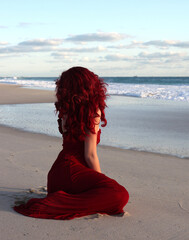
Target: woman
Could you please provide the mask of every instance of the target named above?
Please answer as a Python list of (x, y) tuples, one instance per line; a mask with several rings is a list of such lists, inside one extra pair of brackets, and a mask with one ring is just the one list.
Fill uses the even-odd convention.
[(48, 174), (47, 197), (40, 199), (35, 198), (30, 200), (25, 204), (14, 207), (16, 211), (24, 215), (37, 218), (60, 219), (71, 219), (97, 213), (113, 215), (118, 214), (123, 214), (123, 208), (128, 201), (129, 195), (126, 189), (114, 180), (109, 178), (101, 173), (99, 160), (97, 154), (96, 145), (99, 143), (101, 130), (99, 128), (100, 121), (105, 122), (100, 126), (104, 127), (107, 123), (104, 110), (106, 106), (106, 84), (96, 75), (87, 69), (82, 67), (74, 67), (62, 73), (62, 74), (56, 82), (56, 93), (57, 101), (55, 104), (58, 115), (59, 130), (63, 136), (63, 149), (59, 154)]

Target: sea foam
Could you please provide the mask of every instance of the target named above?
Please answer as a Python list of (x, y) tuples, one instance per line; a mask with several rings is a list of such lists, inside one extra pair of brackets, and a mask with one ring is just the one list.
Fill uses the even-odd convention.
[[(162, 99), (166, 100), (183, 101), (189, 102), (189, 85), (173, 85), (151, 84), (141, 84), (119, 83), (113, 83), (109, 82), (108, 85), (108, 93), (111, 95), (118, 95), (134, 97), (143, 98), (147, 98)], [(55, 81), (51, 78), (44, 80), (44, 78), (27, 79), (23, 78), (19, 79), (20, 78), (4, 78), (0, 79), (0, 83), (14, 84), (18, 84), (23, 86), (24, 87), (38, 89), (54, 90), (55, 88)]]

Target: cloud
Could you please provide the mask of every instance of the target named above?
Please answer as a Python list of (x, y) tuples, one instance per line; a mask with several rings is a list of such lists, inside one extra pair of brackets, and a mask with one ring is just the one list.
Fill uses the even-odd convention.
[[(63, 41), (62, 39), (35, 39), (31, 40), (25, 41), (19, 43), (18, 45), (5, 47), (0, 47), (0, 54), (5, 54), (18, 53), (43, 52), (51, 52), (57, 50), (59, 45), (61, 45)], [(1, 45), (5, 45), (6, 42), (2, 42), (1, 41), (0, 46)], [(5, 43), (3, 44), (1, 44), (1, 43)]]
[(131, 37), (131, 36), (114, 32), (109, 33), (99, 32), (97, 33), (92, 33), (77, 35), (73, 35), (65, 39), (66, 41), (77, 42), (94, 42), (98, 41), (101, 42), (105, 42), (118, 41), (126, 38), (127, 37)]
[(110, 54), (105, 56), (105, 60), (112, 61), (125, 61), (132, 60), (132, 57), (131, 56), (127, 56), (123, 54)]
[(18, 25), (18, 27), (28, 27), (32, 25), (34, 23), (26, 22), (20, 22)]
[(140, 53), (136, 55), (130, 56), (123, 54), (112, 54), (106, 55), (103, 59), (102, 57), (102, 61), (106, 60), (107, 61), (126, 61), (139, 62), (144, 64), (149, 63), (155, 63), (160, 62), (158, 63), (173, 61), (171, 62), (178, 61), (187, 61), (189, 60), (189, 56), (185, 53), (171, 52), (156, 52), (152, 53), (144, 52), (140, 52)]
[[(107, 49), (101, 46), (97, 46), (99, 47), (86, 48), (88, 47), (72, 48), (60, 48), (55, 51), (57, 52), (54, 52), (50, 55), (52, 56), (56, 59), (60, 59), (61, 58), (65, 59), (71, 56), (78, 56), (78, 53), (86, 53), (90, 52), (91, 53), (102, 52), (106, 50)], [(83, 56), (82, 61), (88, 62), (92, 61), (87, 57), (84, 57)], [(93, 62), (95, 61), (93, 60), (92, 60)]]
[(65, 58), (63, 59), (70, 57), (71, 56), (75, 56), (75, 54), (74, 53), (62, 52), (55, 52), (50, 55), (56, 58)]
[(20, 46), (57, 46), (62, 44), (63, 40), (61, 39), (36, 39), (32, 40), (24, 41), (18, 44)]
[(8, 42), (6, 42), (2, 41), (1, 43), (0, 41), (0, 46), (8, 45)]
[(139, 41), (133, 41), (129, 44), (127, 45), (122, 44), (118, 45), (114, 45), (108, 46), (108, 48), (117, 49), (124, 49), (141, 48), (148, 48), (152, 46), (153, 47), (161, 48), (162, 49), (166, 49), (171, 47), (184, 48), (189, 48), (189, 41), (184, 41), (166, 40), (154, 40), (145, 42)]
[(108, 50), (104, 47), (102, 46), (98, 46), (96, 47), (90, 47), (92, 48), (87, 47), (71, 48), (59, 48), (58, 51), (67, 52), (78, 52), (82, 53), (89, 52), (102, 52)]
[(138, 47), (143, 48), (149, 48), (147, 46), (143, 45), (143, 42), (139, 41), (135, 41), (135, 40), (131, 42), (132, 43), (127, 45), (123, 44), (115, 45), (108, 46), (108, 48), (117, 49), (130, 49)]
[(35, 22), (22, 22), (18, 23), (17, 27), (25, 28), (35, 25), (46, 25), (46, 23), (39, 22), (33, 23)]
[(168, 58), (172, 57), (170, 58), (178, 58), (183, 57), (187, 54), (183, 53), (171, 52), (158, 52), (150, 53), (146, 52), (142, 52), (138, 54), (138, 57), (143, 58), (152, 59), (156, 58), (157, 59)]
[(143, 45), (148, 46), (164, 47), (172, 47), (185, 48), (189, 48), (189, 41), (183, 41), (167, 40), (154, 40), (152, 41), (144, 42)]
[(88, 57), (84, 57), (80, 59), (79, 58), (80, 62), (88, 62), (86, 63), (90, 62), (93, 62), (94, 64), (95, 60), (93, 60)]
[(66, 62), (70, 62), (70, 63), (74, 61), (75, 59), (76, 61), (76, 54), (68, 52), (55, 52), (51, 54), (52, 58), (53, 56), (55, 60), (59, 60), (59, 62), (61, 58), (61, 62), (63, 60), (66, 60)]
[(106, 48), (102, 46), (92, 47), (83, 47), (63, 48), (59, 45), (61, 45), (63, 41), (62, 39), (34, 39), (32, 40), (24, 41), (14, 46), (4, 46), (9, 43), (4, 42), (0, 42), (0, 54), (9, 54), (18, 53), (16, 54), (22, 53), (41, 52), (54, 52), (56, 53), (51, 55), (56, 57), (60, 56), (59, 57), (63, 56), (68, 53), (89, 53), (87, 52), (93, 53), (102, 52), (108, 50)]
[(2, 25), (0, 25), (0, 28), (5, 29), (3, 28), (8, 28), (8, 26)]
[(48, 47), (41, 47), (29, 46), (15, 45), (17, 46), (4, 47), (0, 48), (0, 54), (7, 54), (18, 53), (16, 54), (23, 53), (40, 52), (48, 52), (53, 51), (57, 49), (56, 47), (52, 47), (46, 46)]

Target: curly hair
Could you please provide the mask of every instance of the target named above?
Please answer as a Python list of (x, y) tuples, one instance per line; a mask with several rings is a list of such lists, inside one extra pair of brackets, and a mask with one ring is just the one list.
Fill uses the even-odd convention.
[(106, 83), (94, 73), (83, 67), (73, 67), (63, 72), (61, 75), (56, 81), (56, 94), (57, 100), (55, 103), (56, 110), (58, 113), (58, 117), (63, 118), (66, 114), (66, 121), (65, 126), (66, 134), (69, 134), (76, 139), (84, 140), (87, 135), (87, 130), (95, 134), (95, 117), (99, 116), (98, 112), (100, 108), (101, 114), (101, 121), (103, 122), (102, 127), (106, 126), (107, 122), (104, 111), (107, 106), (105, 102), (108, 95), (106, 86), (109, 85)]

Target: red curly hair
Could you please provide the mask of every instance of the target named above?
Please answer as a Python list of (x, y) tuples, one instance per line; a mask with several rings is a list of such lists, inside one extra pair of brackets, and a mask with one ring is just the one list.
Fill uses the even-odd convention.
[(87, 135), (87, 131), (95, 133), (94, 126), (95, 128), (95, 117), (99, 116), (98, 112), (100, 108), (101, 114), (101, 121), (103, 122), (102, 127), (106, 126), (107, 122), (104, 111), (107, 106), (105, 102), (108, 95), (107, 92), (106, 83), (94, 73), (83, 67), (73, 67), (63, 72), (61, 75), (56, 81), (56, 94), (57, 100), (55, 103), (56, 110), (58, 113), (58, 117), (63, 118), (66, 114), (66, 121), (65, 126), (66, 133), (64, 134), (69, 134), (76, 139), (84, 140)]

